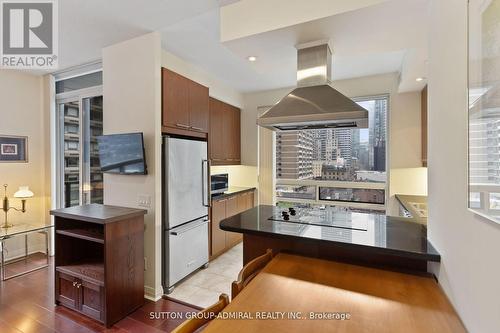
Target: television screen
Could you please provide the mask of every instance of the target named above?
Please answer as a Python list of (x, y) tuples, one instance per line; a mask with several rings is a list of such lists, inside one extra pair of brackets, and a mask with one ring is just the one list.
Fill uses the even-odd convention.
[(130, 133), (126, 134), (121, 134), (105, 135), (97, 137), (101, 169), (101, 172), (121, 174), (147, 174), (147, 171), (142, 133)]

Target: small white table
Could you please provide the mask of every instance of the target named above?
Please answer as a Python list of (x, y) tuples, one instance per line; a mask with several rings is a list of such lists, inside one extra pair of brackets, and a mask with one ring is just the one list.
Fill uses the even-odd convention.
[[(0, 262), (2, 274), (1, 275), (2, 281), (4, 281), (23, 275), (30, 273), (34, 271), (48, 267), (49, 263), (49, 244), (50, 230), (54, 226), (46, 224), (38, 225), (24, 223), (20, 223), (8, 228), (0, 228)], [(28, 245), (28, 234), (40, 233), (45, 235), (46, 264), (23, 272), (8, 276), (6, 273), (5, 266), (22, 260), (27, 260), (29, 252)], [(5, 246), (4, 242), (8, 239), (25, 236), (25, 254), (23, 257), (7, 261), (5, 261)]]

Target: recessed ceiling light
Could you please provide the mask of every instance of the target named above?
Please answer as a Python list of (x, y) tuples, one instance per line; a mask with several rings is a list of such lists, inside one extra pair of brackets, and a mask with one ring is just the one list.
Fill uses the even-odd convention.
[(423, 81), (427, 78), (423, 77), (419, 77), (415, 79), (417, 80), (415, 81), (419, 82)]
[(255, 62), (257, 59), (257, 57), (255, 56), (249, 56), (248, 55), (247, 60), (251, 62)]

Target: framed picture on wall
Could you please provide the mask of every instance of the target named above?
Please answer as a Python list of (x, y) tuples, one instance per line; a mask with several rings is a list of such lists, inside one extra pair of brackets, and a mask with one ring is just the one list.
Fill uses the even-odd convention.
[(468, 38), (469, 74), (468, 90), (469, 94), (468, 127), (468, 180), (469, 187), (468, 206), (471, 211), (499, 224), (500, 222), (500, 23), (500, 0), (469, 0), (468, 16), (469, 40)]
[(12, 136), (0, 135), (0, 162), (13, 162), (24, 163), (28, 162), (28, 137), (24, 136)]

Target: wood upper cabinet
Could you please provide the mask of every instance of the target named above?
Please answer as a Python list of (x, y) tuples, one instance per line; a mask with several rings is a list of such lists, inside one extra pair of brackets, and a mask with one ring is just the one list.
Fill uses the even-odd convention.
[(421, 139), (422, 161), (422, 166), (427, 167), (427, 154), (428, 120), (428, 92), (427, 84), (421, 92)]
[(189, 87), (187, 79), (180, 75), (167, 69), (163, 68), (162, 71), (162, 106), (163, 126), (179, 127), (189, 129), (190, 120), (189, 115), (188, 93)]
[(208, 88), (170, 70), (162, 68), (162, 118), (163, 131), (168, 133), (200, 137), (207, 136), (203, 133), (208, 133), (209, 115), (209, 93)]
[(210, 158), (214, 165), (229, 165), (240, 164), (241, 159), (240, 146), (240, 109), (210, 97), (210, 127), (209, 131), (210, 153)]
[(236, 108), (237, 107), (229, 106), (230, 123), (231, 125), (229, 129), (229, 133), (228, 137), (230, 140), (231, 144), (228, 151), (229, 153), (229, 160), (237, 163), (234, 164), (239, 164), (241, 159), (240, 154), (240, 132), (241, 128), (240, 119), (240, 109)]
[(208, 133), (209, 127), (209, 92), (208, 88), (202, 85), (195, 82), (191, 81), (189, 85), (188, 93), (189, 99), (189, 107), (190, 125), (191, 129), (205, 133)]
[(210, 154), (210, 158), (214, 164), (218, 164), (226, 158), (225, 152), (225, 148), (222, 143), (224, 142), (224, 136), (223, 129), (225, 125), (223, 122), (224, 117), (223, 116), (222, 102), (212, 98), (210, 98), (210, 116), (209, 121), (210, 125), (209, 138)]

